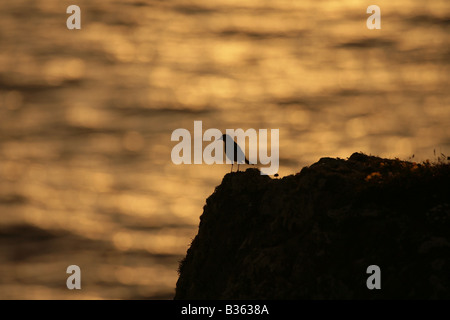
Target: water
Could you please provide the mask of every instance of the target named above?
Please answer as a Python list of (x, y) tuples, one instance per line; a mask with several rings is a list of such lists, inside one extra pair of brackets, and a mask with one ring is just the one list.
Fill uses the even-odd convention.
[[(70, 32), (66, 27), (66, 9), (73, 2), (48, 0), (39, 2), (19, 1), (0, 1), (0, 299), (172, 298), (177, 277), (176, 269), (196, 232), (205, 199), (230, 169), (228, 165), (173, 165), (170, 159), (172, 131), (178, 128), (193, 130), (193, 120), (203, 120), (203, 128), (280, 129), (280, 176), (291, 174), (325, 156), (346, 158), (356, 151), (382, 156), (416, 160), (434, 159), (442, 153), (450, 156), (449, 36), (450, 6), (449, 1), (378, 1), (382, 17), (382, 30), (367, 30), (366, 25), (368, 2), (352, 1), (138, 1), (76, 1), (82, 12), (82, 30)], [(82, 272), (82, 290), (70, 291), (66, 288), (66, 267), (73, 264), (80, 265)]]

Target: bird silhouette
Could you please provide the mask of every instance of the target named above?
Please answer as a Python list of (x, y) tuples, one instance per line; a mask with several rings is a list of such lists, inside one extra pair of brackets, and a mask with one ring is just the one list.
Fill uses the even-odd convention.
[[(224, 147), (227, 158), (231, 160), (232, 161), (231, 172), (232, 172), (234, 162), (238, 163), (238, 167), (237, 171), (239, 171), (239, 164), (242, 163), (249, 164), (253, 165), (253, 164), (249, 162), (250, 161), (246, 158), (244, 153), (240, 147), (234, 140), (232, 137), (226, 134), (223, 134), (221, 138), (219, 138), (219, 140), (223, 140), (224, 144)], [(233, 155), (227, 153), (227, 144), (234, 144), (234, 148)]]

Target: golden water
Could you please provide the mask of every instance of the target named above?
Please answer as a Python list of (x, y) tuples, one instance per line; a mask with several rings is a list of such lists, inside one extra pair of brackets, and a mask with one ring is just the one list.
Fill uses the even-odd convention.
[[(280, 176), (291, 174), (325, 156), (345, 158), (357, 151), (388, 157), (418, 160), (433, 159), (443, 153), (450, 156), (449, 34), (450, 1), (378, 1), (381, 11), (381, 30), (367, 30), (366, 25), (368, 1), (239, 1), (233, 0), (111, 1), (15, 1), (0, 1), (0, 298), (38, 299), (73, 298), (172, 298), (177, 277), (176, 267), (196, 233), (200, 214), (206, 199), (230, 169), (228, 165), (173, 165), (170, 158), (172, 131), (178, 128), (193, 130), (193, 120), (203, 120), (203, 128), (279, 129)], [(82, 289), (71, 291), (66, 288), (66, 267), (73, 264), (80, 265), (82, 273)], [(82, 15), (82, 30), (68, 30), (66, 8), (72, 4), (80, 5)]]

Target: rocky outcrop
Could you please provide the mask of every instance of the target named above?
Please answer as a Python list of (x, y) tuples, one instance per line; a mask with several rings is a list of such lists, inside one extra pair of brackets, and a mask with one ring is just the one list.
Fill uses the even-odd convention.
[[(262, 175), (255, 169), (227, 174), (206, 202), (197, 234), (180, 266), (175, 299), (382, 299), (450, 298), (450, 164), (415, 163), (386, 159), (355, 153), (348, 160), (325, 158), (293, 175), (278, 180)], [(381, 289), (368, 290), (367, 283), (367, 267), (375, 264), (381, 269)]]

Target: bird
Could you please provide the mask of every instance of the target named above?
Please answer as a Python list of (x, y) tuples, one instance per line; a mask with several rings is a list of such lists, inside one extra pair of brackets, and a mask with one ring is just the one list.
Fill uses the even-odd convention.
[[(232, 137), (226, 134), (223, 134), (219, 139), (219, 140), (223, 140), (224, 144), (224, 147), (227, 158), (231, 160), (232, 161), (231, 172), (232, 172), (234, 162), (238, 163), (238, 167), (237, 171), (239, 171), (239, 164), (244, 162), (245, 164), (249, 164), (253, 165), (254, 164), (250, 163), (248, 159), (246, 158), (244, 153), (240, 147), (234, 140)], [(232, 155), (227, 153), (227, 143), (233, 143), (234, 147), (233, 157), (232, 159)]]

